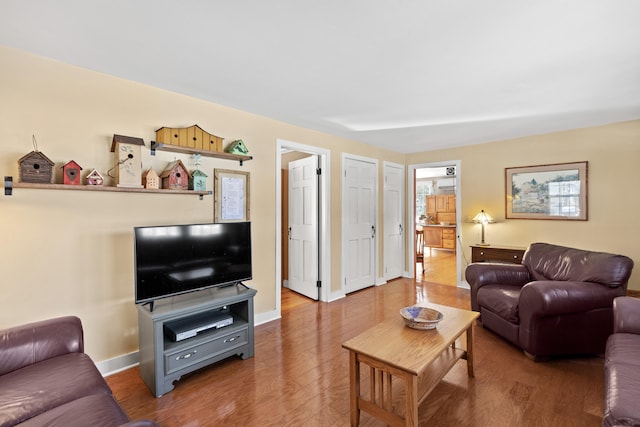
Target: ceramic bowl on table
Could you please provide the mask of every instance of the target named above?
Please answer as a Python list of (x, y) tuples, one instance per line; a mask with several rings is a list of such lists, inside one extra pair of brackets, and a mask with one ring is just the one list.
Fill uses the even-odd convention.
[(426, 307), (414, 306), (405, 307), (400, 310), (400, 314), (405, 321), (406, 326), (415, 329), (427, 330), (436, 328), (437, 324), (442, 320), (443, 314), (437, 310)]

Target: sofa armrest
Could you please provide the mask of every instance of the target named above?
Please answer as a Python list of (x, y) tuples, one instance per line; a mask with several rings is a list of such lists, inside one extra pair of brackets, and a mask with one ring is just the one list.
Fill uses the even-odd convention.
[(488, 285), (505, 284), (517, 286), (523, 286), (531, 280), (528, 270), (523, 264), (489, 263), (483, 262), (481, 263), (473, 263), (468, 265), (465, 270), (465, 278), (470, 286), (471, 308), (475, 311), (479, 311), (479, 307), (477, 301), (477, 291), (483, 286)]
[(0, 331), (0, 375), (4, 374), (41, 361), (68, 353), (82, 353), (84, 350), (83, 331), (80, 319), (74, 316), (66, 316), (17, 326)]
[(613, 303), (614, 323), (614, 333), (625, 333), (640, 334), (640, 299), (622, 296), (614, 299)]
[(534, 317), (543, 317), (574, 313), (580, 313), (596, 309), (611, 308), (613, 299), (621, 294), (620, 288), (610, 288), (594, 282), (564, 281), (534, 281), (524, 286), (520, 294), (519, 309), (521, 326)]

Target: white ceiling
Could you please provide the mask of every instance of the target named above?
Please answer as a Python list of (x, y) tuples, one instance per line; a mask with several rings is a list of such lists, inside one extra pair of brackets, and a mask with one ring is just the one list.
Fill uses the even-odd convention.
[(226, 0), (0, 0), (0, 44), (68, 63), (347, 138), (406, 153), (471, 144), (629, 120), (640, 119), (640, 0), (542, 0), (525, 2), (509, 0)]

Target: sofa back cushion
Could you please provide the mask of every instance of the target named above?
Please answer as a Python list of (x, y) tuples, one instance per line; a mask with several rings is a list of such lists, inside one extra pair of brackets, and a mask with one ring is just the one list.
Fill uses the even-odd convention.
[(67, 316), (21, 325), (0, 331), (0, 375), (2, 375), (41, 361), (68, 353), (82, 353), (84, 349), (83, 330), (80, 319), (74, 316)]
[(532, 243), (524, 254), (522, 263), (528, 268), (533, 280), (577, 281), (586, 282), (593, 282), (612, 287), (626, 287), (634, 262), (626, 256), (607, 253), (590, 251), (544, 243)]

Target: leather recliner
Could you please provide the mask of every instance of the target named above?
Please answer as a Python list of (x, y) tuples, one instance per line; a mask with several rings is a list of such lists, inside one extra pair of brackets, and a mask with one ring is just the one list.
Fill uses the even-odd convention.
[(480, 313), (480, 321), (484, 327), (494, 332), (520, 348), (531, 358), (537, 361), (553, 356), (589, 354), (603, 354), (608, 336), (613, 332), (613, 299), (626, 293), (627, 284), (633, 267), (633, 261), (626, 256), (590, 251), (544, 243), (532, 243), (525, 253), (521, 264), (473, 263), (467, 266), (465, 275), (471, 289), (471, 309)]

